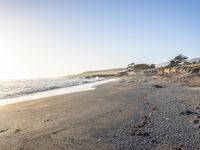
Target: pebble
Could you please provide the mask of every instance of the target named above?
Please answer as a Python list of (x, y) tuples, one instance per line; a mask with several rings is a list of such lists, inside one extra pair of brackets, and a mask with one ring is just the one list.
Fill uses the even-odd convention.
[(199, 120), (193, 120), (192, 124), (193, 123), (194, 124), (198, 124), (199, 122)]
[(200, 107), (196, 107), (195, 109), (198, 109), (196, 110), (200, 109)]

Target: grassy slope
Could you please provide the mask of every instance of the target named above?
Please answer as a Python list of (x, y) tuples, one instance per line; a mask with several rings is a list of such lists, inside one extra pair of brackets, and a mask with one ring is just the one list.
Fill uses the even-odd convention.
[(65, 77), (87, 77), (102, 76), (112, 76), (118, 73), (127, 70), (124, 68), (117, 68), (113, 69), (102, 70), (92, 71), (88, 71), (75, 75), (69, 75)]

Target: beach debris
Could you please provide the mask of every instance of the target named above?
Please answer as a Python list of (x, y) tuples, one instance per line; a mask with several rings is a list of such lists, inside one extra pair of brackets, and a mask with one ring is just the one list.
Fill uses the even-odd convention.
[(149, 133), (148, 133), (144, 131), (144, 127), (147, 123), (146, 119), (147, 121), (147, 116), (144, 114), (142, 114), (140, 124), (139, 124), (135, 126), (130, 128), (130, 135), (135, 136), (143, 136), (144, 137), (149, 136)]
[(164, 88), (164, 86), (156, 84), (152, 85), (154, 88)]
[(0, 129), (0, 133), (2, 133), (8, 131), (8, 128), (4, 128), (6, 129)]
[(149, 136), (149, 133), (145, 132), (144, 129), (136, 127), (134, 127), (130, 129), (130, 135), (135, 136), (135, 135), (138, 136), (143, 136), (144, 137)]
[(50, 121), (50, 119), (49, 119), (45, 120), (43, 121), (46, 122)]
[(183, 115), (186, 115), (197, 114), (197, 113), (190, 110), (186, 110), (184, 111), (183, 111), (179, 114)]
[(20, 128), (15, 130), (15, 134), (20, 132), (22, 130)]

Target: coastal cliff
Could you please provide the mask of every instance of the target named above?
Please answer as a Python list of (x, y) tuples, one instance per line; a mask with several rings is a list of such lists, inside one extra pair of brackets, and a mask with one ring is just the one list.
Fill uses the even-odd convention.
[(199, 64), (187, 65), (178, 66), (172, 67), (163, 67), (152, 69), (148, 69), (143, 71), (144, 75), (149, 76), (153, 76), (151, 75), (158, 76), (173, 76), (182, 74), (195, 75), (200, 75), (200, 62)]
[(185, 74), (191, 74), (196, 75), (200, 74), (200, 64), (196, 64), (194, 65), (186, 65), (174, 67), (158, 68), (157, 71), (157, 75), (162, 75), (160, 76), (166, 75), (170, 75)]

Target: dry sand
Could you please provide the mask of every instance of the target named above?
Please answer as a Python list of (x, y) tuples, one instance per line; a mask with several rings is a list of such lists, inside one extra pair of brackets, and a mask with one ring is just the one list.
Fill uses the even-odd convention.
[(0, 108), (0, 130), (2, 131), (0, 134), (0, 149), (3, 150), (27, 150), (31, 149), (38, 150), (56, 150), (65, 149), (69, 150), (86, 149), (109, 149), (114, 146), (109, 143), (103, 142), (99, 139), (95, 138), (95, 135), (107, 128), (112, 128), (131, 115), (135, 111), (139, 111), (135, 107), (134, 101), (131, 101), (131, 97), (123, 96), (128, 92), (134, 90), (134, 86), (129, 87), (115, 83), (108, 83), (110, 84), (103, 85), (95, 90), (91, 91), (83, 92), (40, 99), (38, 100), (5, 106)]
[(0, 107), (0, 150), (90, 150), (107, 150), (111, 149), (130, 150), (158, 150), (167, 149), (188, 150), (200, 148), (200, 110), (200, 90), (197, 88), (194, 89), (165, 81), (159, 78), (149, 77), (150, 78), (140, 77), (131, 78), (102, 85), (96, 89), (92, 91), (81, 92), (77, 93), (52, 97)]

